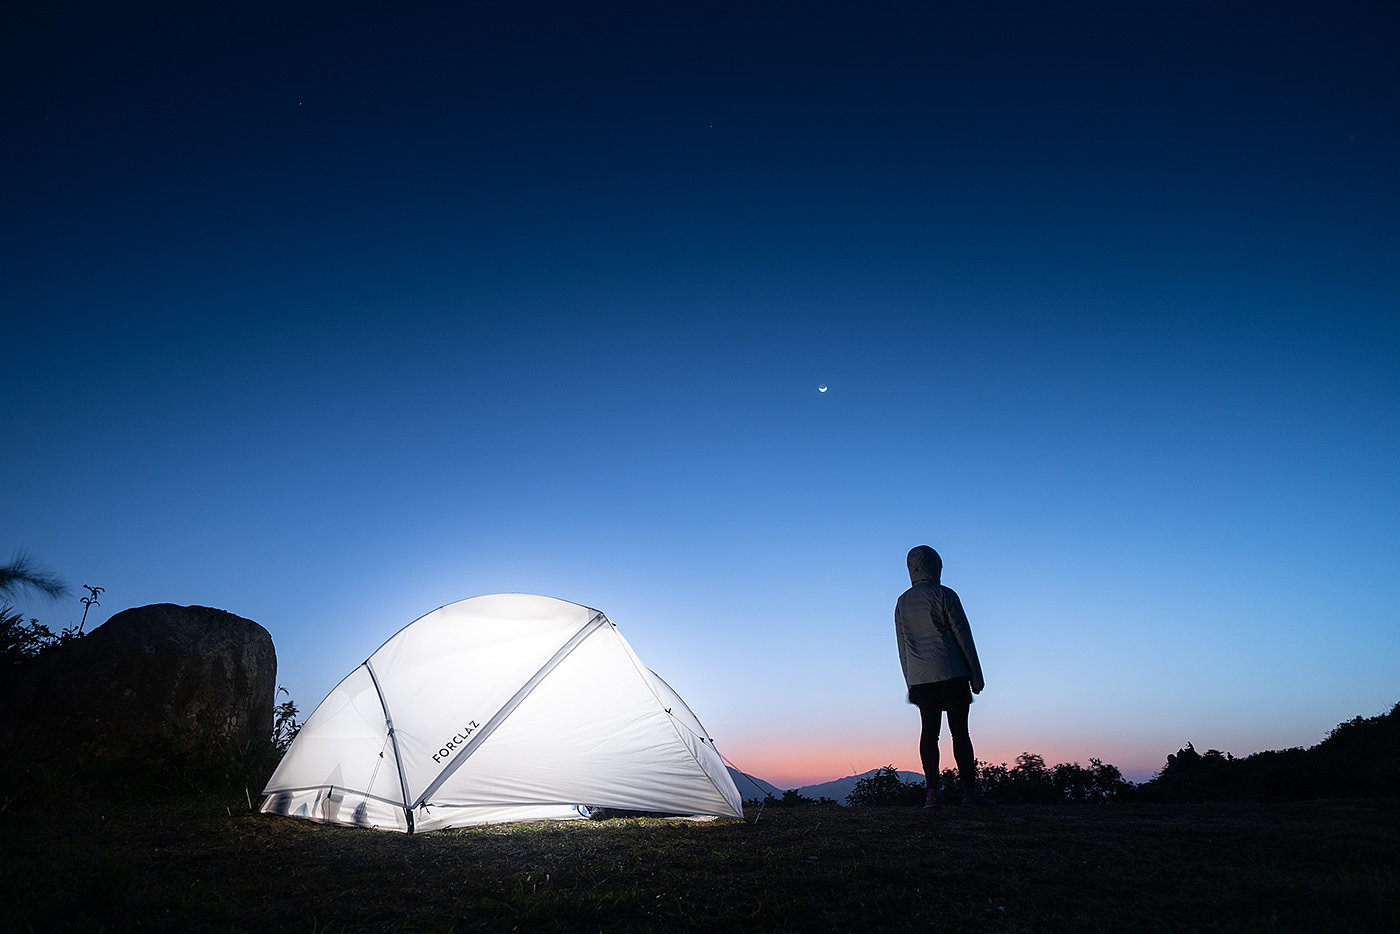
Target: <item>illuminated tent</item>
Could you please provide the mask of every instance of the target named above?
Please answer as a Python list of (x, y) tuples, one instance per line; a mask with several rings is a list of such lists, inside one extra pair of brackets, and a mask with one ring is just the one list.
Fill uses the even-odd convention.
[(265, 788), (261, 810), (325, 822), (410, 832), (508, 821), (579, 818), (595, 807), (683, 814), (742, 817), (741, 799), (714, 745), (693, 713), (662, 679), (643, 666), (615, 626), (602, 612), (553, 598), (521, 593), (474, 597), (435, 610), (400, 630), (338, 685), (306, 721)]

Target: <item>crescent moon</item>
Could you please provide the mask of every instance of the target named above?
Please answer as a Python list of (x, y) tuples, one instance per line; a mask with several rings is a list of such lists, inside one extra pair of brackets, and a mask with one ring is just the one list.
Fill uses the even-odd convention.
[(824, 393), (828, 391), (828, 387), (824, 384), (818, 386), (818, 392)]

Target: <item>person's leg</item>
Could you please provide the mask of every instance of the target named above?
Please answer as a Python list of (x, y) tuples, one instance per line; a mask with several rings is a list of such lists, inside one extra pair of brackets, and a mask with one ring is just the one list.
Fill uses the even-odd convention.
[(939, 763), (939, 738), (942, 715), (942, 711), (939, 707), (929, 704), (919, 705), (922, 727), (919, 745), (919, 752), (928, 788), (932, 791), (938, 789)]
[(954, 758), (959, 772), (959, 783), (965, 794), (974, 789), (976, 776), (975, 756), (969, 730), (969, 705), (958, 705), (948, 709), (947, 714), (953, 749)]

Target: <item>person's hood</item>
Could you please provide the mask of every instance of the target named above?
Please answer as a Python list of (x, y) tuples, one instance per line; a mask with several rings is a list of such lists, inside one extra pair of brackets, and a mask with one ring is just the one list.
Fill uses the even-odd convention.
[(909, 551), (907, 561), (911, 584), (917, 584), (922, 582), (939, 583), (941, 575), (942, 565), (941, 557), (932, 547), (925, 545), (919, 545)]

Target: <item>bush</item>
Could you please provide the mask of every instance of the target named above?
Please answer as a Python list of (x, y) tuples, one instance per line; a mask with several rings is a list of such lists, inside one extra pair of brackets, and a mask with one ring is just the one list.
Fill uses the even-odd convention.
[(922, 806), (926, 793), (925, 782), (907, 782), (902, 780), (897, 769), (892, 765), (887, 765), (872, 775), (859, 779), (846, 799), (847, 804), (853, 806)]
[(0, 666), (6, 667), (31, 661), (55, 647), (80, 638), (84, 634), (75, 627), (69, 627), (56, 634), (36, 618), (31, 618), (26, 624), (21, 613), (8, 605), (0, 605)]
[(1265, 751), (1241, 759), (1215, 749), (1199, 754), (1191, 743), (1168, 757), (1165, 767), (1151, 780), (1139, 787), (1139, 794), (1147, 800), (1196, 802), (1218, 800), (1276, 801), (1347, 797), (1388, 797), (1400, 794), (1400, 703), (1386, 714), (1369, 718), (1357, 717), (1336, 726), (1323, 741), (1313, 747)]

